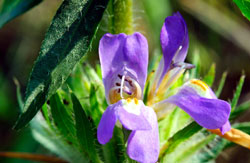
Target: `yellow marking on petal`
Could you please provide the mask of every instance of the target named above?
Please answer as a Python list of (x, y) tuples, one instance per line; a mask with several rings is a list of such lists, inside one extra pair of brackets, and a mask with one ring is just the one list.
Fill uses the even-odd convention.
[(231, 128), (231, 130), (227, 132), (223, 135), (221, 133), (219, 129), (208, 129), (208, 131), (209, 131), (220, 136), (221, 137), (226, 139), (230, 141), (240, 145), (246, 148), (250, 149), (250, 135), (247, 134), (237, 129)]
[(132, 100), (131, 99), (131, 98), (128, 98), (126, 99), (129, 104)]
[(134, 98), (134, 101), (137, 106), (139, 103), (138, 99), (136, 98)]
[(191, 83), (198, 86), (204, 90), (205, 92), (208, 88), (208, 87), (206, 83), (200, 80), (194, 79), (193, 79), (189, 81), (191, 82)]

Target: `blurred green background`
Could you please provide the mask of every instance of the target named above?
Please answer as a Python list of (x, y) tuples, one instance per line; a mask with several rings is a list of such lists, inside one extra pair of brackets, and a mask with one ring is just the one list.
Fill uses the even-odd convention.
[[(187, 61), (192, 63), (193, 58), (198, 58), (201, 68), (201, 76), (206, 73), (212, 64), (216, 63), (216, 78), (214, 88), (218, 87), (218, 82), (223, 72), (227, 71), (228, 75), (224, 89), (220, 98), (226, 100), (232, 97), (236, 86), (243, 70), (246, 75), (245, 82), (239, 104), (250, 99), (250, 61), (250, 23), (241, 13), (237, 6), (230, 0), (177, 0), (143, 0), (141, 1), (134, 1), (134, 25), (135, 31), (139, 31), (147, 37), (149, 44), (150, 56), (161, 53), (159, 37), (161, 28), (165, 18), (174, 12), (179, 11), (186, 21), (188, 27), (190, 40), (190, 46)], [(33, 63), (38, 55), (43, 38), (57, 9), (62, 1), (60, 0), (44, 0), (44, 1), (24, 14), (11, 21), (0, 29), (0, 151), (14, 151), (49, 154), (48, 152), (33, 139), (28, 127), (19, 132), (11, 130), (17, 118), (19, 111), (16, 96), (16, 86), (13, 80), (14, 77), (19, 81), (23, 96), (28, 80), (29, 74), (32, 68)], [(242, 147), (229, 148), (226, 153), (222, 153), (217, 160), (219, 162), (241, 162), (244, 155), (244, 162), (250, 161), (250, 152)], [(87, 58), (91, 63), (98, 63), (98, 53), (97, 55), (98, 41), (104, 32), (108, 32), (107, 19), (110, 15), (106, 12), (92, 47)], [(248, 114), (244, 114), (238, 121), (249, 121), (250, 111)], [(0, 162), (23, 162), (16, 159), (0, 159)]]

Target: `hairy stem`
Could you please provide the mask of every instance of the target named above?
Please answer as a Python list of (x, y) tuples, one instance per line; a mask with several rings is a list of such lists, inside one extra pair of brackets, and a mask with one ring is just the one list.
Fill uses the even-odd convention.
[(112, 10), (113, 14), (112, 21), (112, 27), (113, 25), (112, 33), (116, 34), (120, 33), (131, 34), (133, 33), (133, 0), (112, 0)]

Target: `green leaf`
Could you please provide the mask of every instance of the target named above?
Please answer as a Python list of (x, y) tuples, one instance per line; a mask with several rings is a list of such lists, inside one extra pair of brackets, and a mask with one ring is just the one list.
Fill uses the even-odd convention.
[[(88, 75), (87, 76), (88, 80), (84, 82), (89, 82), (89, 84), (91, 80), (91, 83), (95, 85), (96, 89), (96, 92), (97, 98), (100, 102), (101, 101), (105, 100), (106, 102), (105, 97), (105, 93), (103, 84), (102, 80), (98, 75), (96, 71), (90, 66), (87, 64), (84, 68), (84, 73)], [(103, 108), (106, 109), (106, 108), (107, 107)], [(91, 89), (91, 86), (90, 87)]]
[(72, 117), (66, 110), (58, 94), (59, 93), (57, 93), (50, 98), (50, 101), (51, 111), (54, 123), (61, 134), (69, 143), (77, 144), (76, 139), (76, 132), (73, 121)]
[(245, 77), (245, 75), (242, 75), (240, 79), (235, 92), (231, 103), (231, 112), (234, 112), (236, 106), (238, 102), (239, 96), (240, 98), (242, 88), (244, 83)]
[(194, 55), (193, 53), (192, 62), (191, 62), (194, 66), (195, 64), (195, 68), (191, 69), (191, 70), (190, 73), (191, 71), (190, 78), (199, 78), (200, 76), (201, 69), (200, 58), (199, 54), (195, 51)]
[(42, 0), (3, 0), (0, 10), (0, 28), (9, 21), (22, 14), (30, 9), (35, 6), (39, 4)]
[(87, 77), (84, 73), (80, 64), (78, 64), (75, 69), (71, 74), (69, 78), (67, 80), (67, 84), (68, 84), (70, 88), (74, 93), (79, 100), (82, 105), (84, 110), (85, 110), (86, 114), (89, 115), (90, 109), (89, 98), (90, 86), (89, 82), (90, 82)]
[(13, 80), (16, 86), (16, 92), (17, 100), (19, 107), (21, 110), (22, 113), (23, 109), (23, 98), (22, 98), (20, 85), (18, 80), (14, 77)]
[(96, 64), (96, 72), (100, 79), (102, 79), (102, 75), (101, 68), (100, 64)]
[(210, 134), (210, 135), (206, 137), (203, 133), (199, 133), (195, 135), (185, 144), (184, 149), (184, 151), (183, 149), (180, 153), (179, 152), (177, 157), (175, 157), (176, 162), (198, 162), (194, 159), (197, 157), (197, 152), (202, 148), (207, 145), (210, 141), (214, 139), (216, 135)]
[(230, 116), (230, 120), (232, 120), (236, 119), (236, 118), (247, 110), (250, 109), (250, 101), (247, 101), (237, 107), (236, 108), (234, 111), (235, 112), (232, 112)]
[(26, 96), (24, 106), (24, 113), (19, 118), (15, 126), (15, 129), (19, 129), (26, 125), (35, 115), (45, 102), (46, 100), (50, 98), (65, 81), (74, 68), (80, 60), (87, 52), (93, 38), (98, 25), (101, 19), (108, 2), (108, 0), (85, 0), (87, 1), (79, 0), (65, 0), (60, 7), (55, 16), (43, 42), (39, 56), (33, 68), (26, 91)]
[(39, 112), (31, 122), (31, 130), (33, 135), (36, 140), (49, 150), (55, 153), (66, 160), (70, 162), (89, 162), (91, 161), (87, 158), (84, 158), (82, 153), (76, 148), (67, 142), (65, 142), (65, 139), (60, 135), (59, 135), (49, 127), (45, 121), (41, 120), (42, 119), (44, 118), (42, 116)]
[(90, 107), (91, 113), (90, 113), (92, 118), (93, 118), (94, 121), (96, 126), (98, 126), (99, 123), (102, 115), (102, 111), (100, 107), (99, 103), (97, 99), (96, 89), (94, 85), (92, 84), (91, 83), (90, 96)]
[(123, 133), (121, 129), (115, 126), (113, 136), (111, 140), (106, 144), (103, 147), (103, 153), (104, 159), (103, 157), (105, 163), (118, 163), (127, 162), (124, 160), (128, 159), (126, 157), (126, 150), (124, 144), (124, 138)]
[(94, 126), (94, 124), (91, 125), (91, 124), (82, 107), (76, 96), (72, 93), (71, 96), (72, 99), (74, 112), (76, 124), (76, 130), (77, 138), (80, 144), (82, 149), (89, 157), (94, 162), (100, 162), (100, 161), (95, 148), (95, 139), (94, 135), (96, 135), (93, 133), (92, 126)]
[(244, 16), (249, 20), (250, 20), (250, 0), (233, 0), (239, 8)]
[(225, 83), (227, 76), (227, 72), (224, 72), (222, 75), (218, 88), (216, 92), (216, 96), (219, 97), (221, 93)]
[(196, 133), (202, 129), (203, 128), (196, 123), (197, 122), (192, 122), (187, 126), (182, 129), (172, 136), (164, 146), (161, 151), (161, 154), (165, 155), (163, 156), (165, 157), (170, 154), (173, 153), (174, 153), (175, 149), (182, 143), (187, 140), (191, 137)]
[(145, 90), (144, 93), (143, 101), (146, 105), (147, 104), (149, 91), (150, 85), (150, 81), (146, 82), (146, 85), (144, 89)]
[(212, 64), (208, 72), (203, 79), (203, 80), (207, 85), (211, 87), (213, 84), (215, 76), (215, 66), (216, 68), (215, 64)]
[(45, 103), (42, 107), (42, 111), (44, 118), (49, 126), (51, 126), (51, 124), (49, 116), (48, 107), (47, 103)]
[(166, 118), (162, 120), (158, 123), (159, 125), (160, 140), (161, 144), (162, 145), (179, 130), (183, 128), (183, 126), (187, 125), (190, 119), (190, 116), (179, 108), (175, 108), (173, 111), (166, 115)]

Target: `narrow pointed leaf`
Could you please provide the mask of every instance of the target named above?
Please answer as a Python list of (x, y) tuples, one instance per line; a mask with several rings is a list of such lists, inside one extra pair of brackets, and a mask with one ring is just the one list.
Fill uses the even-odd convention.
[(244, 83), (245, 77), (245, 75), (242, 75), (240, 79), (235, 92), (231, 103), (231, 112), (235, 112), (234, 111), (238, 102), (238, 100), (240, 96), (242, 88)]
[(84, 74), (82, 67), (79, 63), (71, 74), (67, 80), (67, 83), (70, 88), (74, 93), (75, 95), (79, 100), (81, 104), (82, 105), (84, 110), (88, 117), (90, 115), (91, 109), (90, 111), (89, 96), (90, 86), (89, 81), (86, 74)]
[(89, 158), (83, 156), (83, 155), (78, 149), (67, 142), (65, 140), (62, 136), (57, 134), (57, 132), (56, 132), (50, 128), (46, 122), (41, 120), (43, 118), (41, 114), (39, 112), (31, 122), (31, 130), (34, 138), (46, 148), (54, 153), (55, 153), (61, 157), (69, 162), (82, 162), (86, 163), (90, 162)]
[(19, 82), (16, 78), (13, 78), (13, 80), (16, 86), (16, 92), (17, 100), (21, 113), (23, 110), (23, 100), (21, 92), (21, 90)]
[(44, 118), (49, 126), (51, 126), (51, 123), (49, 118), (48, 107), (46, 102), (42, 107), (42, 111)]
[(220, 80), (218, 88), (216, 92), (216, 96), (219, 97), (221, 93), (225, 83), (227, 76), (227, 72), (224, 72), (222, 75), (221, 80)]
[(215, 76), (215, 68), (216, 68), (215, 64), (212, 64), (208, 72), (204, 77), (203, 81), (209, 86), (211, 87), (213, 84)]
[(247, 101), (241, 104), (237, 107), (236, 108), (232, 114), (230, 116), (230, 120), (234, 120), (235, 119), (249, 109), (250, 109), (250, 101)]
[(93, 123), (92, 126), (82, 107), (76, 96), (74, 94), (70, 94), (72, 99), (74, 112), (76, 124), (75, 123), (76, 128), (76, 132), (77, 138), (81, 146), (81, 148), (89, 157), (92, 161), (97, 163), (100, 162), (97, 152), (95, 148), (95, 139), (94, 135), (92, 128), (94, 125)]
[(190, 118), (190, 116), (182, 110), (179, 108), (175, 108), (172, 112), (166, 115), (165, 119), (161, 120), (159, 123), (159, 129), (160, 139), (161, 145), (162, 145), (167, 142), (169, 138), (170, 138), (177, 132), (185, 126), (189, 122)]
[(160, 155), (165, 157), (167, 155), (171, 153), (174, 153), (175, 149), (182, 143), (187, 140), (191, 137), (196, 133), (202, 129), (203, 128), (196, 123), (197, 122), (192, 122), (187, 126), (183, 128), (183, 129), (179, 131), (171, 137), (165, 145), (161, 148)]
[(239, 8), (244, 16), (250, 21), (250, 1), (248, 0), (233, 0), (234, 4), (235, 2), (236, 4)]
[(190, 76), (192, 77), (190, 78), (199, 78), (200, 76), (201, 67), (200, 60), (200, 56), (196, 53), (198, 52), (195, 52), (192, 58), (192, 62), (191, 63), (195, 65), (195, 68), (190, 71), (191, 72)]
[(143, 101), (146, 105), (147, 104), (149, 91), (150, 86), (150, 82), (148, 81), (146, 84), (144, 94)]
[(0, 3), (0, 28), (9, 21), (22, 14), (30, 9), (35, 6), (39, 4), (42, 0), (3, 0), (2, 5)]
[(15, 129), (19, 129), (25, 126), (36, 114), (45, 102), (46, 100), (50, 98), (65, 81), (74, 68), (80, 60), (87, 52), (94, 36), (94, 34), (101, 19), (108, 2), (108, 0), (85, 0), (87, 1), (79, 0), (64, 0), (57, 12), (43, 42), (39, 56), (33, 68), (26, 91), (26, 96), (24, 106), (24, 113), (19, 118), (15, 127)]
[(76, 141), (76, 132), (73, 121), (72, 117), (66, 110), (58, 94), (54, 94), (50, 99), (50, 101), (51, 111), (54, 123), (62, 136), (70, 143), (77, 144)]
[(90, 95), (90, 99), (89, 97), (90, 103), (91, 117), (92, 117), (94, 121), (96, 126), (99, 124), (102, 114), (101, 107), (99, 103), (97, 98), (96, 89), (94, 85), (92, 84), (91, 83)]

